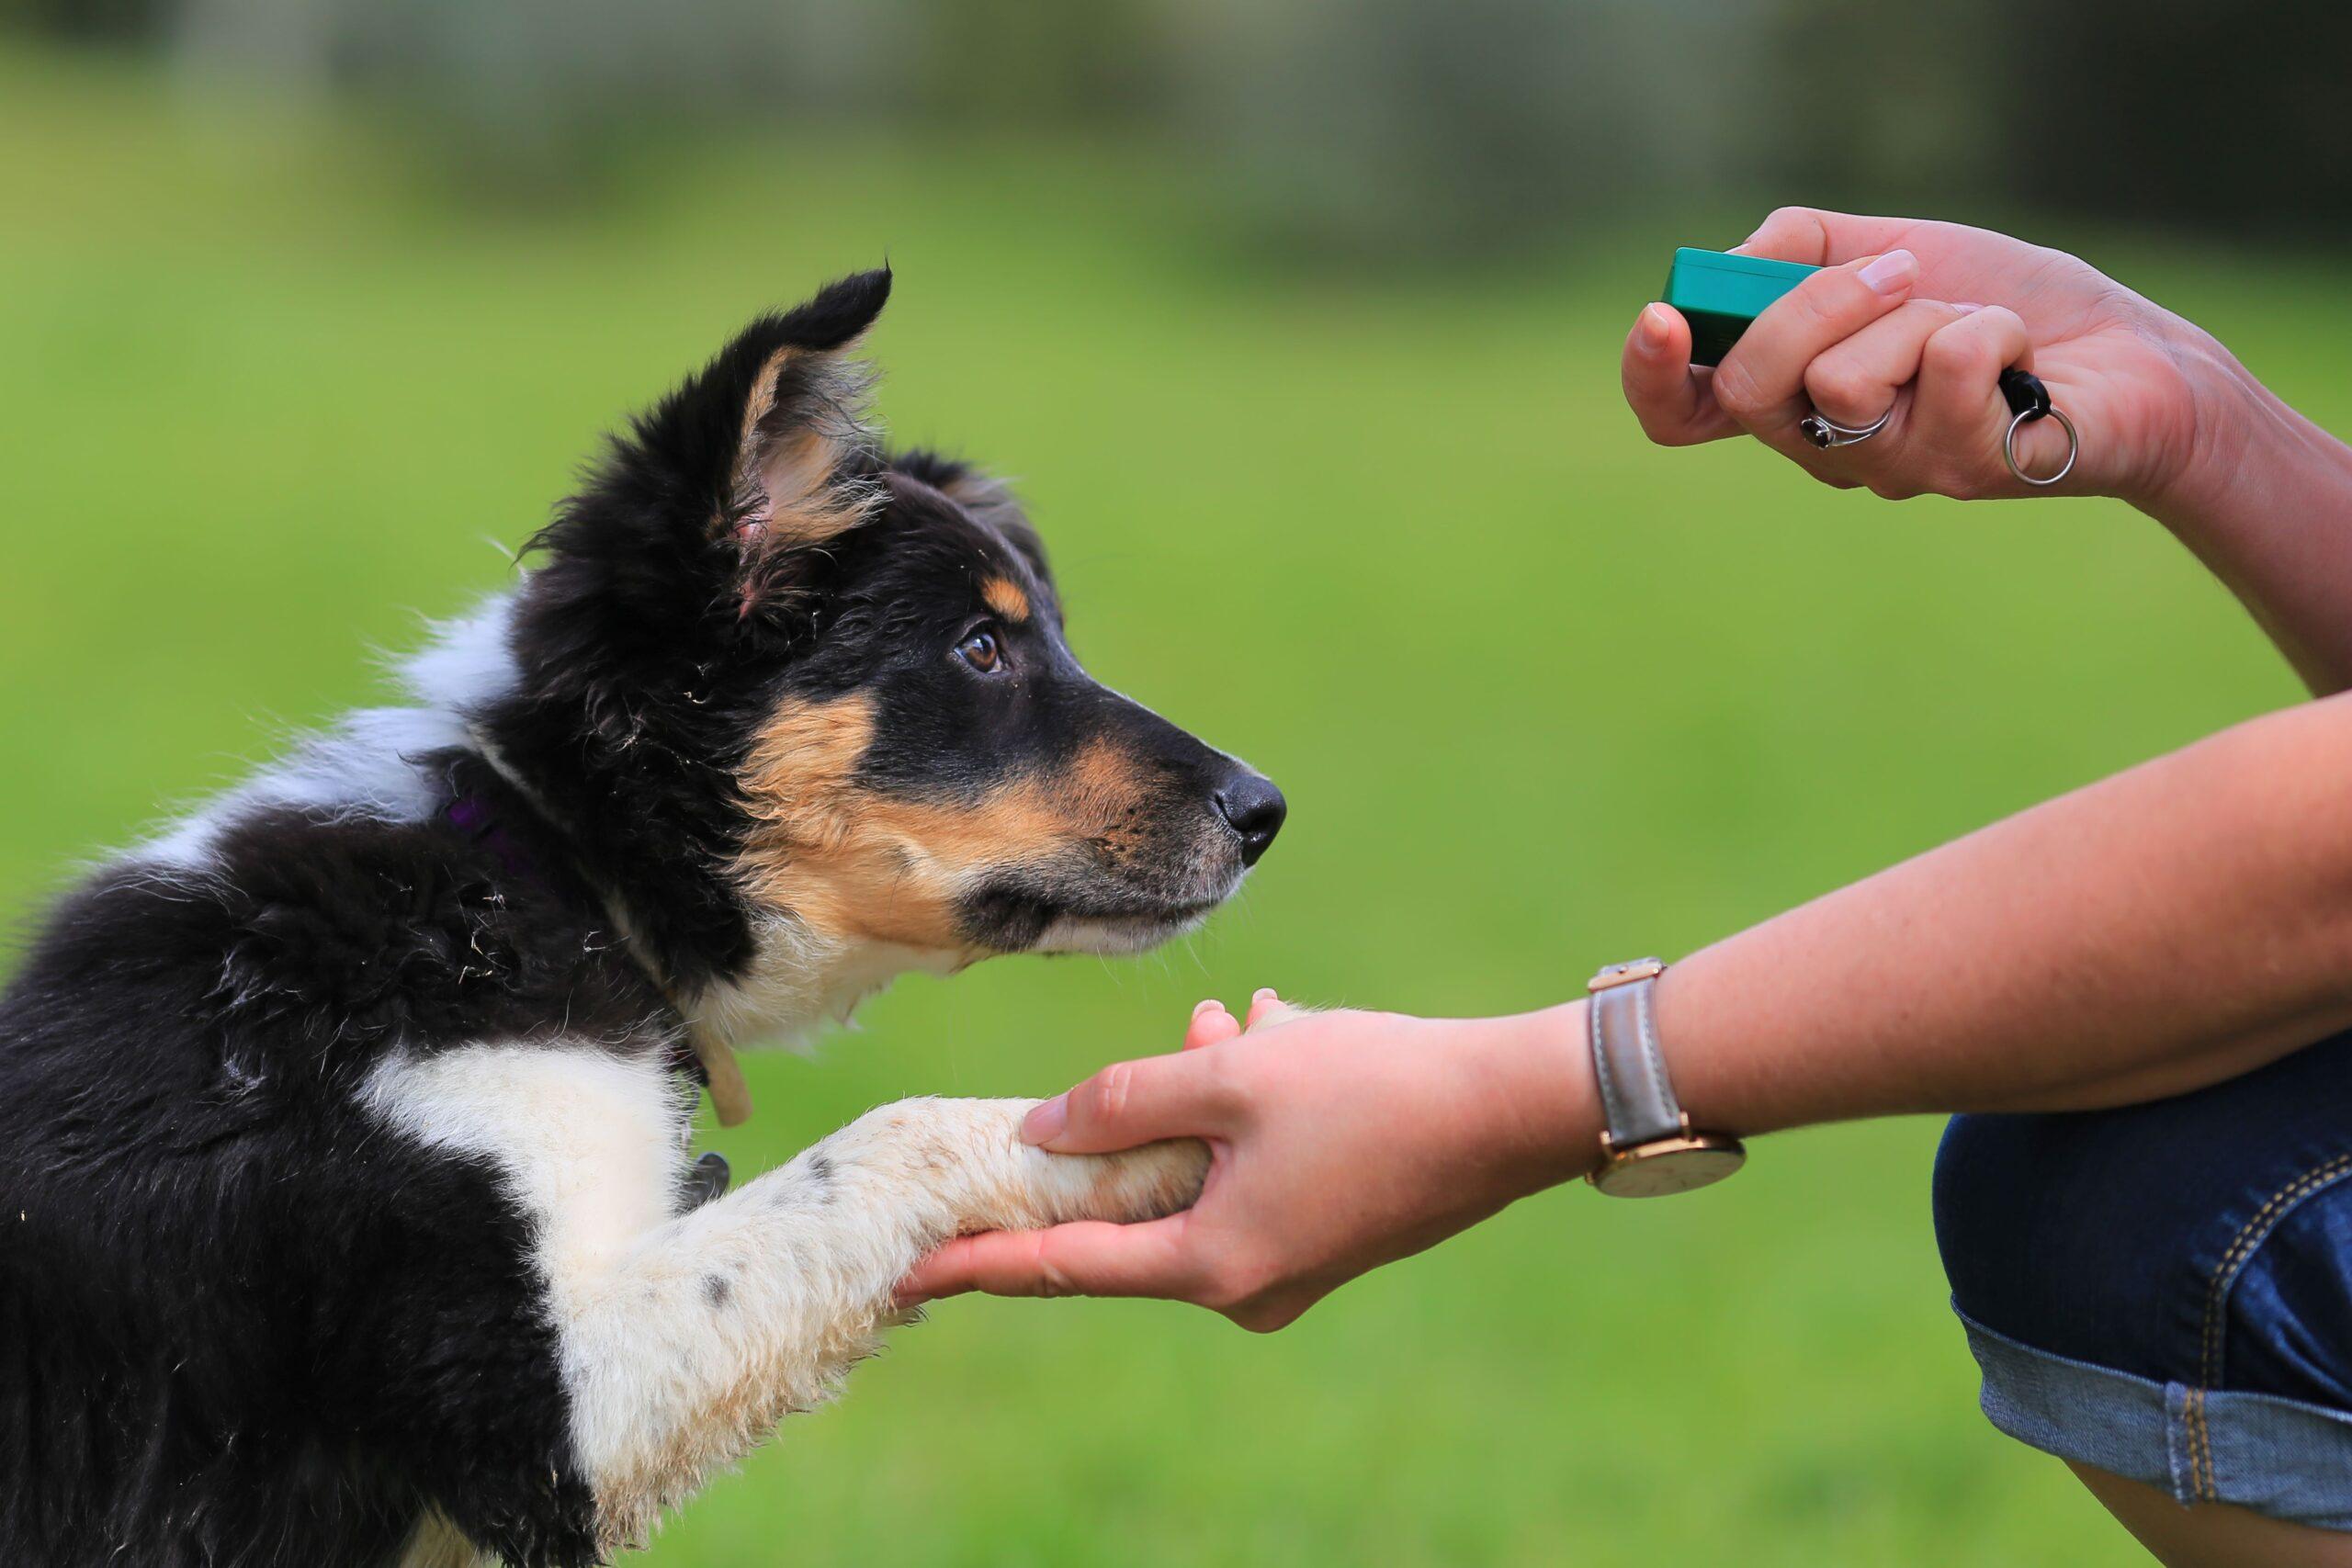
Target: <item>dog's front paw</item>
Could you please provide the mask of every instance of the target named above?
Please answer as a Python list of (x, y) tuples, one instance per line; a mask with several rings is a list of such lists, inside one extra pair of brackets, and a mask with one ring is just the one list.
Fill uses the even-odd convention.
[(1199, 1139), (1168, 1141), (1111, 1155), (1058, 1155), (1037, 1150), (1027, 1151), (1040, 1170), (1042, 1205), (1052, 1212), (1046, 1224), (1088, 1219), (1129, 1223), (1156, 1219), (1189, 1207), (1198, 1197), (1210, 1163), (1210, 1151)]
[(1058, 1155), (1027, 1145), (1020, 1137), (1023, 1122), (1035, 1100), (920, 1099), (900, 1101), (868, 1113), (813, 1151), (838, 1180), (853, 1180), (895, 1198), (931, 1232), (926, 1246), (956, 1232), (1039, 1228), (1077, 1220), (1140, 1221), (1175, 1213), (1197, 1198), (1210, 1160), (1207, 1147), (1196, 1140), (1176, 1140), (1111, 1155)]
[(1110, 1155), (1067, 1155), (1047, 1152), (1022, 1141), (1021, 1125), (1035, 1102), (1020, 1100), (933, 1102), (961, 1106), (977, 1121), (971, 1131), (988, 1156), (977, 1162), (974, 1174), (981, 1178), (968, 1193), (968, 1207), (959, 1217), (962, 1230), (1029, 1229), (1081, 1220), (1130, 1223), (1160, 1217), (1187, 1207), (1198, 1197), (1211, 1158), (1206, 1145), (1195, 1139), (1173, 1140)]

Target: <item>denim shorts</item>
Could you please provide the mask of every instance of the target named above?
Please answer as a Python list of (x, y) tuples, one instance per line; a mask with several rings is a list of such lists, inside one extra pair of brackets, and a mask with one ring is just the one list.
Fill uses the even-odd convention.
[(1955, 1304), (1982, 1371), (1982, 1408), (1999, 1429), (2040, 1450), (2161, 1488), (2184, 1504), (2220, 1500), (2285, 1520), (2352, 1532), (2352, 1033), (2345, 1033), (2227, 1083), (2158, 1102), (2085, 1114), (1960, 1116), (1948, 1126), (1936, 1166), (1934, 1217)]

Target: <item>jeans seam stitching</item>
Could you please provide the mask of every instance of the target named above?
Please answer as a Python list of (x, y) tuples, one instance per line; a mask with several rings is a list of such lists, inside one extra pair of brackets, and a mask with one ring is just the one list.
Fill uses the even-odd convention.
[(2205, 1413), (2205, 1393), (2218, 1385), (2222, 1365), (2221, 1328), (2223, 1303), (2233, 1283), (2258, 1244), (2290, 1207), (2320, 1188), (2352, 1172), (2352, 1154), (2341, 1155), (2307, 1171), (2271, 1197), (2238, 1231), (2215, 1269), (2208, 1288), (2200, 1336), (2199, 1382), (2191, 1397), (2188, 1413), (2192, 1435), (2192, 1467), (2200, 1496), (2209, 1501), (2219, 1501), (2211, 1434)]
[(2192, 1496), (2218, 1501), (2218, 1486), (2212, 1476), (2212, 1461), (2211, 1438), (2205, 1414), (2205, 1389), (2200, 1386), (2188, 1391), (2188, 1410), (2190, 1441)]

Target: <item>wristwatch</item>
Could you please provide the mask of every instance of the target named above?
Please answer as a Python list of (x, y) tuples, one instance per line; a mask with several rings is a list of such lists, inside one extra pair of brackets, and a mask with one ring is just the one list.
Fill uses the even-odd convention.
[(1659, 1047), (1653, 1006), (1655, 985), (1667, 965), (1652, 957), (1602, 967), (1589, 983), (1590, 1047), (1607, 1127), (1600, 1135), (1603, 1162), (1586, 1178), (1600, 1191), (1616, 1197), (1651, 1197), (1689, 1191), (1718, 1181), (1736, 1171), (1746, 1160), (1745, 1145), (1734, 1135), (1695, 1131), (1673, 1091)]

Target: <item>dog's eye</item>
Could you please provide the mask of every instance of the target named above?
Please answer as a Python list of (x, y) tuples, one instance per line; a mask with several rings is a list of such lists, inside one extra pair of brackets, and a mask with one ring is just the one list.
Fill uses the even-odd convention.
[(993, 672), (1001, 665), (1002, 654), (999, 641), (993, 631), (982, 626), (969, 633), (956, 648), (956, 656), (976, 671), (985, 674)]

